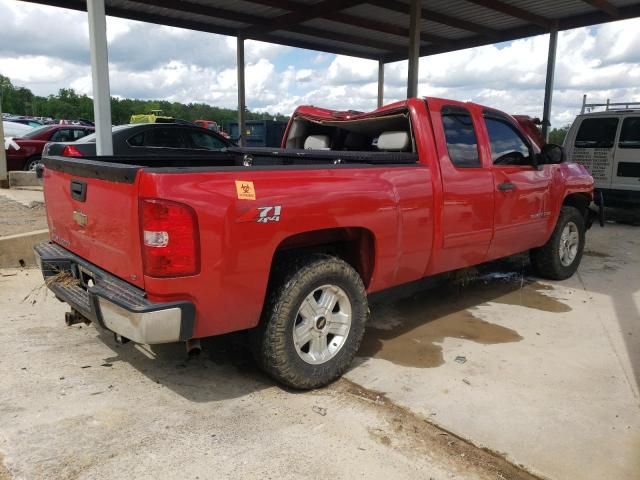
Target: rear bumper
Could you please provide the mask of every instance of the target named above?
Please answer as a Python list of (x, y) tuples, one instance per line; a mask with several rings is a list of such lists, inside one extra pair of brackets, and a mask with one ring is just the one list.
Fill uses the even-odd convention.
[(42, 272), (48, 287), (58, 298), (67, 303), (84, 316), (104, 328), (138, 343), (151, 344), (167, 343), (192, 339), (195, 317), (195, 308), (192, 302), (184, 301), (163, 303), (148, 301), (144, 291), (127, 283), (90, 263), (56, 244), (46, 242), (38, 245), (34, 248), (37, 263)]

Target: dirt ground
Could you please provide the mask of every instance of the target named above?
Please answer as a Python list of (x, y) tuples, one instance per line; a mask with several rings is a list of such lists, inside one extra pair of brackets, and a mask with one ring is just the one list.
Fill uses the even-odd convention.
[(0, 237), (48, 228), (43, 205), (37, 205), (30, 208), (12, 200), (0, 195)]

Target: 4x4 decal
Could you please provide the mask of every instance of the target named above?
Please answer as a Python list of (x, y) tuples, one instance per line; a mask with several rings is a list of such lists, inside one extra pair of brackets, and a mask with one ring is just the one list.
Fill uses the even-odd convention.
[(281, 217), (282, 207), (281, 205), (277, 205), (273, 206), (264, 206), (251, 209), (237, 219), (236, 222), (240, 223), (243, 222), (256, 222), (265, 224), (271, 222), (279, 222)]

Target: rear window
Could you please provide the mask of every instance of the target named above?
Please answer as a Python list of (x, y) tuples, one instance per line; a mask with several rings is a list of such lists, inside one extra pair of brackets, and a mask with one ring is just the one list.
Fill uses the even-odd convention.
[(574, 146), (578, 148), (613, 148), (617, 129), (619, 120), (616, 118), (587, 118), (582, 121), (577, 134)]
[(444, 107), (441, 112), (445, 136), (450, 159), (454, 166), (461, 168), (481, 167), (481, 164), (478, 152), (477, 141), (472, 119), (470, 114), (465, 108), (448, 107)]
[(633, 149), (640, 149), (640, 117), (628, 117), (623, 120), (618, 147), (620, 148)]
[(32, 130), (25, 134), (21, 135), (21, 138), (29, 139), (34, 138), (47, 131), (51, 129), (52, 127), (48, 126), (43, 126)]

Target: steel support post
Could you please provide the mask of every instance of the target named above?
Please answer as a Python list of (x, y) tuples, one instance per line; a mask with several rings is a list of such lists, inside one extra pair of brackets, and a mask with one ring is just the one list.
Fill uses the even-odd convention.
[(108, 53), (106, 29), (105, 0), (87, 0), (92, 80), (94, 113), (96, 137), (96, 155), (113, 155), (112, 130), (109, 76)]
[(557, 47), (558, 30), (556, 26), (550, 33), (549, 38), (549, 45), (547, 66), (545, 86), (542, 129), (542, 134), (546, 141), (548, 141), (549, 131), (551, 123), (551, 112), (553, 92), (556, 59)]
[(246, 108), (245, 91), (245, 69), (244, 46), (244, 38), (240, 35), (237, 36), (237, 71), (238, 79), (237, 77), (238, 99), (238, 121), (239, 135), (238, 142), (240, 146), (245, 146), (246, 117), (245, 112)]
[(408, 61), (407, 98), (416, 97), (418, 93), (418, 75), (419, 63), (420, 41), (421, 0), (410, 0), (410, 23)]

